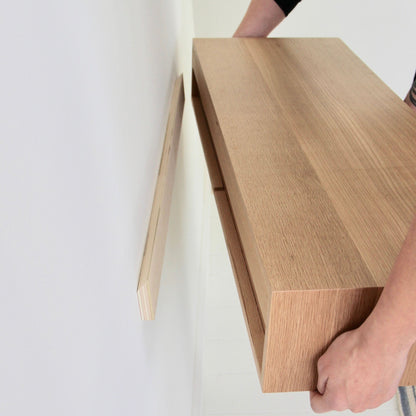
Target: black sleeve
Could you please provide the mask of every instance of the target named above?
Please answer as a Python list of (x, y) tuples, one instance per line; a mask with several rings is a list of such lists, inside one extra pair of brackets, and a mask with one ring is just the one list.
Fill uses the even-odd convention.
[(413, 84), (409, 92), (409, 98), (412, 103), (412, 104), (416, 106), (416, 74), (415, 72), (414, 80)]
[(274, 0), (279, 6), (281, 8), (285, 15), (286, 16), (290, 13), (301, 0)]

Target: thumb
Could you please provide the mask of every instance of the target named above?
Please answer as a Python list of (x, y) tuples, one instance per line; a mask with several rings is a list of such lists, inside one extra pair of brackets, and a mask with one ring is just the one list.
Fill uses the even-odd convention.
[(312, 410), (316, 413), (323, 413), (328, 411), (331, 410), (331, 409), (327, 402), (325, 395), (321, 395), (318, 391), (311, 391), (310, 394), (310, 403)]

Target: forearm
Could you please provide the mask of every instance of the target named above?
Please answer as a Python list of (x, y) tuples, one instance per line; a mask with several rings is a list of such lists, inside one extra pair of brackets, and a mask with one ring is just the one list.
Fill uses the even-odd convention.
[(388, 279), (382, 294), (375, 308), (361, 328), (368, 334), (368, 337), (380, 342), (393, 351), (408, 351), (416, 339), (416, 217), (415, 217), (408, 232), (407, 236)]
[(246, 13), (236, 32), (235, 32), (234, 37), (265, 37), (286, 17), (283, 11), (274, 0), (252, 0)]

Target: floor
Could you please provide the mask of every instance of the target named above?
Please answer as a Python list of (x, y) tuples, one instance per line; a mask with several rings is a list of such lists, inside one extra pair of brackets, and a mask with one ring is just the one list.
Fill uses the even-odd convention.
[[(305, 416), (314, 414), (309, 405), (309, 396), (308, 392), (265, 394), (261, 392), (249, 341), (230, 264), (213, 194), (210, 190), (208, 199), (210, 227), (208, 227), (210, 252), (208, 278), (206, 284), (206, 293), (203, 324), (202, 396), (202, 416), (254, 416), (289, 415)], [(395, 398), (378, 408), (362, 413), (363, 415), (384, 416), (394, 416), (399, 415)], [(332, 415), (352, 414), (348, 411), (326, 413)]]

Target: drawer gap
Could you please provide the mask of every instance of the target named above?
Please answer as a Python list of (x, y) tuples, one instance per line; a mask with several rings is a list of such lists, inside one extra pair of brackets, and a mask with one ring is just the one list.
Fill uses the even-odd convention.
[(193, 72), (192, 91), (192, 100), (205, 157), (214, 194), (222, 226), (240, 300), (242, 306), (244, 318), (247, 326), (258, 373), (261, 376), (263, 354), (265, 335), (265, 328), (254, 289), (234, 217), (221, 170), (204, 110), (200, 99), (198, 86), (196, 80), (195, 75)]

